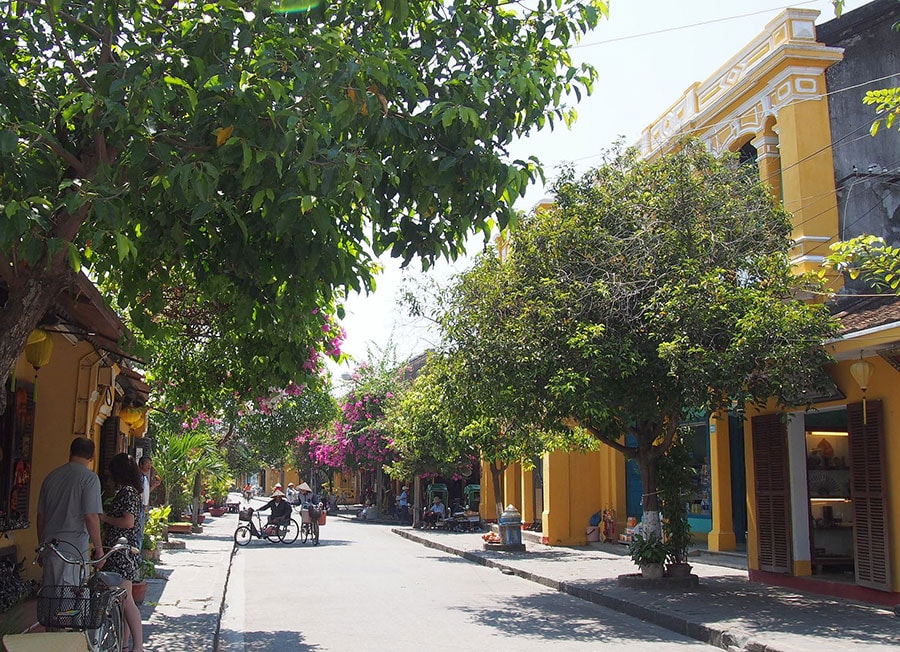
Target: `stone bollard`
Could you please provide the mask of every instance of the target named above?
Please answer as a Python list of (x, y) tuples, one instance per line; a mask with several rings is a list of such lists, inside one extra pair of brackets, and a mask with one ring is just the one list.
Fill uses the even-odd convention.
[(525, 547), (522, 541), (522, 533), (521, 529), (522, 523), (521, 514), (514, 506), (510, 504), (501, 515), (498, 524), (500, 540), (500, 544), (495, 544), (492, 549), (498, 549), (506, 551), (524, 551)]

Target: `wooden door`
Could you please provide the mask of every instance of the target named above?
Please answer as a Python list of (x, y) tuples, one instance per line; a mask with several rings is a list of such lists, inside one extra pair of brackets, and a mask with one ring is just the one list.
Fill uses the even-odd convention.
[(867, 401), (864, 413), (862, 402), (848, 405), (848, 421), (850, 460), (850, 484), (853, 513), (856, 579), (859, 585), (882, 590), (891, 591), (889, 526), (888, 517), (887, 474), (883, 452), (884, 425), (882, 401)]
[(781, 573), (791, 573), (792, 565), (789, 476), (787, 446), (787, 431), (780, 414), (755, 417), (751, 420), (757, 513), (758, 560), (760, 570)]

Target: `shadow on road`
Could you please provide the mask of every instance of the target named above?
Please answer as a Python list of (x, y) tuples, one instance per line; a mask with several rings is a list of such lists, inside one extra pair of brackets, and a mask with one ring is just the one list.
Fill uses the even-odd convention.
[[(242, 652), (303, 652), (321, 650), (320, 646), (303, 643), (303, 636), (297, 632), (271, 631), (256, 631), (239, 633), (223, 629), (219, 638), (224, 641), (243, 640)], [(183, 648), (173, 648), (179, 650)]]
[[(499, 599), (496, 605), (490, 608), (460, 607), (460, 611), (467, 613), (481, 624), (489, 626), (506, 635), (510, 632), (516, 632), (516, 636), (543, 639), (549, 642), (578, 641), (604, 641), (604, 646), (617, 641), (632, 646), (635, 634), (634, 622), (624, 616), (589, 604), (574, 598), (561, 599), (560, 593), (545, 593), (524, 597)], [(641, 628), (641, 642), (648, 650), (653, 642), (671, 641), (673, 633), (666, 631), (664, 636), (657, 636), (651, 628)], [(602, 618), (603, 614), (610, 614), (608, 619)]]

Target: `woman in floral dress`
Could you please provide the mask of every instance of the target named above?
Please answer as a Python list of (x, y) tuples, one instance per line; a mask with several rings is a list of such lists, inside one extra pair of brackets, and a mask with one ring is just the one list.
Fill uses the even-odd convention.
[[(117, 488), (117, 492), (106, 514), (100, 514), (100, 521), (105, 524), (104, 548), (111, 548), (119, 538), (124, 537), (132, 548), (138, 548), (137, 538), (139, 534), (140, 516), (142, 508), (140, 472), (136, 462), (125, 453), (119, 453), (112, 458), (109, 465), (109, 470)], [(142, 627), (140, 613), (131, 593), (132, 582), (136, 579), (139, 566), (139, 556), (127, 550), (118, 550), (109, 557), (102, 570), (120, 573), (124, 577), (122, 586), (127, 592), (124, 612), (127, 629), (131, 631), (133, 638), (133, 652), (142, 652)], [(125, 639), (129, 636), (126, 630)]]

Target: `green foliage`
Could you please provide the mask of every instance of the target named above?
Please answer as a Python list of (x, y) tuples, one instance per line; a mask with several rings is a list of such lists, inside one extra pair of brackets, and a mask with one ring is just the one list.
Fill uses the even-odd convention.
[(862, 278), (878, 289), (887, 289), (895, 293), (900, 293), (900, 248), (888, 245), (883, 238), (872, 235), (862, 235), (847, 241), (837, 242), (831, 246), (831, 253), (826, 259), (825, 264), (841, 272), (848, 273), (852, 279)]
[[(0, 211), (0, 272), (14, 295), (0, 319), (0, 332), (29, 332), (36, 318), (23, 310), (26, 288), (41, 287), (38, 305), (50, 303), (73, 269), (85, 267), (152, 346), (158, 336), (182, 341), (184, 353), (159, 367), (197, 372), (196, 396), (216, 387), (255, 392), (295, 380), (314, 347), (324, 353), (321, 313), (341, 315), (340, 301), (348, 289), (373, 289), (374, 255), (386, 252), (409, 263), (418, 256), (427, 268), (439, 257), (456, 257), (469, 234), (506, 226), (515, 218), (512, 204), (543, 171), (537, 159), (509, 161), (506, 150), (513, 140), (543, 126), (574, 120), (569, 100), (590, 92), (597, 73), (589, 66), (573, 64), (568, 50), (608, 12), (604, 0), (540, 2), (531, 7), (430, 0), (325, 2), (315, 12), (283, 13), (269, 3), (124, 0), (40, 3), (17, 0), (0, 5)], [(25, 341), (16, 351), (0, 350), (0, 375), (6, 377)], [(166, 372), (162, 383), (181, 376)]]
[[(308, 429), (318, 430), (326, 428), (339, 414), (337, 402), (324, 385), (318, 384), (311, 387), (305, 387), (298, 393), (274, 393), (265, 398), (259, 398), (252, 404), (245, 404), (231, 416), (231, 436), (228, 447), (237, 451), (231, 456), (242, 468), (231, 467), (237, 472), (256, 470), (262, 466), (280, 468), (291, 461), (292, 443), (299, 433)], [(247, 459), (240, 463), (241, 455)]]
[(146, 523), (144, 529), (143, 547), (149, 550), (154, 550), (159, 540), (163, 539), (163, 531), (168, 522), (172, 507), (169, 504), (164, 506), (156, 507), (149, 509)]
[(652, 534), (645, 537), (640, 534), (635, 534), (629, 545), (629, 554), (632, 560), (639, 566), (650, 564), (663, 564), (666, 560), (670, 553), (669, 547), (658, 537)]
[(156, 564), (152, 561), (147, 559), (141, 558), (140, 563), (139, 561), (138, 577), (137, 581), (142, 581), (148, 579), (152, 579), (157, 577), (156, 568)]
[(669, 550), (669, 559), (674, 563), (686, 563), (689, 548), (693, 541), (687, 508), (694, 497), (693, 473), (690, 450), (684, 438), (690, 435), (690, 429), (681, 428), (668, 452), (659, 459), (659, 479), (660, 513), (664, 538)]
[[(789, 260), (790, 217), (778, 206), (754, 169), (740, 168), (735, 157), (716, 158), (700, 143), (686, 140), (678, 150), (651, 161), (638, 160), (633, 152), (613, 152), (603, 165), (579, 177), (566, 171), (555, 184), (556, 205), (521, 219), (505, 260), (486, 257), (467, 278), (475, 279), (474, 290), (451, 300), (461, 307), (449, 330), (473, 370), (462, 379), (485, 394), (471, 399), (486, 418), (515, 418), (512, 424), (537, 423), (552, 432), (563, 424), (584, 430), (640, 462), (649, 512), (656, 511), (656, 462), (672, 442), (685, 410), (712, 412), (752, 403), (804, 404), (808, 393), (826, 384), (822, 367), (829, 359), (821, 343), (836, 331), (826, 307), (797, 299), (804, 291), (821, 289), (813, 280), (794, 276)], [(629, 432), (635, 435), (638, 445), (626, 447), (620, 440)]]
[[(876, 136), (882, 123), (888, 129), (892, 128), (895, 120), (900, 114), (900, 87), (894, 87), (867, 91), (863, 99), (863, 103), (867, 105), (874, 105), (876, 114), (883, 117), (877, 118), (873, 123), (870, 130), (871, 135)], [(900, 128), (900, 122), (897, 127)]]
[(461, 435), (461, 430), (456, 419), (460, 411), (455, 408), (456, 397), (453, 391), (453, 370), (445, 356), (430, 354), (426, 363), (411, 385), (386, 411), (388, 427), (393, 439), (391, 445), (396, 459), (387, 469), (392, 477), (400, 479), (432, 474), (448, 477), (455, 475), (469, 476), (477, 463), (477, 450), (469, 439)]
[(162, 481), (165, 492), (164, 502), (171, 506), (174, 513), (180, 515), (188, 505), (190, 495), (199, 496), (199, 488), (196, 481), (198, 477), (210, 477), (223, 472), (225, 468), (223, 456), (217, 438), (203, 427), (199, 429), (190, 429), (192, 423), (185, 421), (185, 417), (176, 413), (164, 413), (155, 410), (151, 415), (151, 424), (150, 435), (154, 440), (153, 464)]

